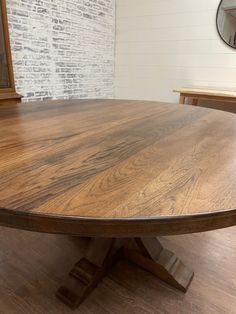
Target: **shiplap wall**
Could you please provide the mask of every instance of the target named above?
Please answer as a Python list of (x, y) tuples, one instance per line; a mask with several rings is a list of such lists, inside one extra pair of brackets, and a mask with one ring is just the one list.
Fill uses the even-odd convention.
[(220, 0), (116, 0), (116, 7), (117, 20), (116, 29), (116, 56), (115, 61), (116, 67), (115, 74), (116, 98), (156, 100), (176, 102), (179, 97), (171, 91), (176, 87), (191, 86), (223, 87), (236, 88), (236, 51), (224, 44), (219, 37), (216, 30), (216, 13)]

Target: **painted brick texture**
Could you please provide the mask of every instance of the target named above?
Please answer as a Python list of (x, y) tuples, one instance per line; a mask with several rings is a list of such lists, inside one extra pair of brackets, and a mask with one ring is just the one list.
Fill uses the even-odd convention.
[(8, 17), (15, 78), (17, 92), (24, 96), (24, 101), (52, 99), (97, 98), (113, 98), (114, 80), (114, 62), (115, 0), (7, 0)]

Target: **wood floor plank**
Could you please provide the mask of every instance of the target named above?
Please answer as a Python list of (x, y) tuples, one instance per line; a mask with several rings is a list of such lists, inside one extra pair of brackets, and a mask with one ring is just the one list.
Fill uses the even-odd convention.
[(236, 227), (212, 232), (180, 236), (164, 237), (160, 240), (165, 246), (174, 251), (195, 271), (195, 277), (187, 294), (182, 293), (168, 286), (152, 275), (126, 261), (119, 261), (111, 271), (108, 277), (103, 280), (85, 302), (77, 310), (72, 311), (59, 301), (55, 296), (56, 289), (60, 286), (62, 278), (66, 275), (75, 262), (82, 256), (89, 240), (65, 236), (41, 234), (4, 228), (0, 228), (0, 314), (67, 314), (71, 313), (88, 314), (180, 314), (236, 314)]

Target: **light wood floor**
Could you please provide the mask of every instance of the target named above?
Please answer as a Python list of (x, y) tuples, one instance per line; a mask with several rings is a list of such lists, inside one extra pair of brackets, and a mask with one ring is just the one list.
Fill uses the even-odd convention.
[(169, 287), (150, 274), (125, 261), (120, 261), (113, 269), (110, 274), (98, 287), (79, 309), (73, 312), (57, 300), (54, 295), (64, 276), (81, 256), (86, 246), (86, 239), (76, 239), (64, 236), (46, 235), (0, 228), (0, 313), (35, 314), (53, 313), (108, 314), (142, 313), (157, 314), (215, 314), (222, 313), (229, 314), (236, 313), (236, 228), (194, 235), (161, 238), (162, 243), (176, 252), (183, 258), (185, 262), (195, 270), (195, 276), (189, 292), (185, 295)]

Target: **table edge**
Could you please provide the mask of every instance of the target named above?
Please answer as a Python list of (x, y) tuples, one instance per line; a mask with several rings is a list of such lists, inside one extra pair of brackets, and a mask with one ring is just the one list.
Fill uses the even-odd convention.
[(83, 237), (114, 237), (118, 238), (144, 236), (160, 236), (169, 235), (188, 234), (208, 231), (236, 226), (236, 209), (227, 210), (211, 213), (203, 213), (178, 216), (141, 217), (125, 218), (99, 218), (87, 217), (67, 216), (52, 214), (45, 214), (19, 211), (0, 208), (0, 225), (5, 227), (45, 233), (71, 235)]

